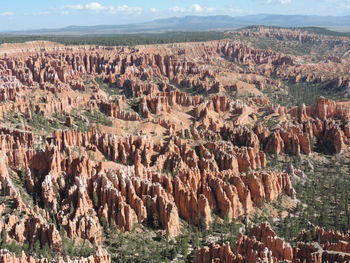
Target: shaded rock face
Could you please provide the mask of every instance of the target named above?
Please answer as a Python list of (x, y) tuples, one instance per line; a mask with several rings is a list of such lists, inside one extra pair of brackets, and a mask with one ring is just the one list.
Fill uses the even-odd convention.
[(349, 118), (350, 111), (349, 107), (324, 98), (320, 97), (314, 106), (310, 107), (303, 106), (290, 109), (289, 114), (297, 119), (292, 122), (283, 122), (281, 125), (277, 126), (271, 131), (259, 124), (253, 130), (259, 139), (264, 151), (271, 154), (276, 154), (285, 153), (295, 155), (308, 154), (312, 153), (315, 144), (320, 152), (328, 154), (339, 154), (344, 150), (349, 142), (348, 124), (341, 125), (335, 120), (339, 120), (346, 123)]
[[(349, 249), (349, 235), (345, 235), (334, 231), (327, 231), (321, 228), (317, 227), (309, 233), (302, 232), (298, 239), (299, 241), (295, 247), (293, 247), (282, 239), (280, 239), (267, 223), (253, 227), (248, 235), (244, 235), (240, 234), (233, 251), (228, 243), (221, 245), (213, 245), (209, 247), (205, 247), (197, 250), (194, 260), (195, 263), (200, 262), (206, 263), (215, 262), (269, 262), (273, 263), (278, 262), (289, 262), (293, 263), (304, 262), (316, 263), (325, 262), (347, 262), (350, 260)], [(310, 243), (310, 241), (310, 234), (312, 239)]]
[[(343, 104), (321, 97), (316, 102), (314, 106), (303, 108), (304, 114), (301, 119), (299, 115), (299, 120), (302, 124), (299, 129), (301, 131), (306, 131), (307, 138), (304, 141), (305, 147), (307, 142), (310, 142), (310, 138), (314, 138), (320, 146), (320, 150), (326, 153), (335, 153), (337, 154), (342, 152), (349, 140), (346, 124), (342, 127), (334, 121), (335, 119), (340, 120), (345, 120), (346, 123), (350, 116), (350, 108)], [(297, 116), (300, 109), (300, 107), (291, 109), (290, 112), (292, 115)], [(308, 154), (311, 150), (301, 151)]]

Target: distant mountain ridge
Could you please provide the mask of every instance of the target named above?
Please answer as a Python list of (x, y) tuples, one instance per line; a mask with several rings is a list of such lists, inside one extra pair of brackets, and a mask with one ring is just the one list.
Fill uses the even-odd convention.
[(52, 29), (45, 29), (5, 32), (11, 34), (106, 34), (129, 33), (148, 33), (174, 31), (197, 31), (220, 30), (226, 30), (239, 28), (252, 25), (278, 26), (285, 27), (305, 27), (309, 26), (326, 27), (350, 27), (350, 16), (323, 16), (289, 15), (253, 15), (234, 17), (226, 15), (218, 15), (216, 16), (196, 16), (174, 17), (158, 19), (148, 22), (136, 24), (114, 25), (79, 26), (70, 26), (62, 28)]

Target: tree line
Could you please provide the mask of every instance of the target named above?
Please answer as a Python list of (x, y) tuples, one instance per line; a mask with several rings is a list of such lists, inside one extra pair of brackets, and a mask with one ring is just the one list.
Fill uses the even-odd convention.
[(75, 36), (62, 35), (0, 35), (0, 44), (7, 43), (21, 43), (29, 41), (50, 41), (68, 45), (91, 45), (114, 46), (130, 46), (135, 45), (160, 44), (186, 42), (197, 42), (223, 39), (227, 36), (222, 32), (209, 31), (207, 32), (177, 32), (155, 33), (128, 34), (94, 35), (73, 35)]

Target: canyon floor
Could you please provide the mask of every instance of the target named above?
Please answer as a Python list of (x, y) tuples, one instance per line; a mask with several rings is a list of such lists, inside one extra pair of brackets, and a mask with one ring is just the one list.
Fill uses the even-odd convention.
[(223, 262), (227, 263), (282, 262), (350, 262), (350, 122), (350, 39), (346, 37), (324, 36), (296, 29), (254, 27), (225, 34), (227, 39), (204, 42), (115, 47), (79, 45), (70, 46), (42, 41), (0, 45), (0, 263), (23, 262), (41, 263), (54, 262), (95, 263), (120, 262)]

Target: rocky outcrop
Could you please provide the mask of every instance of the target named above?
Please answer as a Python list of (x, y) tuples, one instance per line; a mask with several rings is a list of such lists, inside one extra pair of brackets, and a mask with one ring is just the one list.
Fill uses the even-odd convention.
[(266, 224), (261, 225), (253, 228), (248, 236), (240, 234), (236, 243), (234, 251), (230, 249), (230, 244), (214, 245), (209, 248), (203, 248), (196, 251), (194, 262), (201, 262), (205, 263), (216, 262), (230, 262), (234, 263), (243, 262), (266, 262), (273, 263), (282, 261), (287, 262), (292, 262), (293, 258), (293, 251), (292, 247), (281, 239), (277, 237), (275, 233), (271, 230), (270, 226)]
[(111, 258), (107, 251), (101, 248), (98, 248), (95, 255), (92, 255), (86, 258), (82, 258), (74, 259), (68, 258), (62, 259), (64, 258), (59, 258), (58, 261), (56, 260), (53, 261), (45, 258), (38, 259), (28, 255), (26, 255), (23, 251), (20, 257), (18, 257), (14, 254), (4, 249), (0, 250), (0, 262), (3, 263), (22, 263), (26, 262), (39, 263), (48, 263), (52, 262), (65, 263), (109, 263), (111, 262)]
[(236, 256), (236, 255), (231, 249), (229, 244), (225, 244), (221, 246), (219, 245), (212, 245), (211, 247), (207, 247), (197, 250), (194, 258), (193, 263), (203, 263), (220, 262), (218, 263), (224, 262), (228, 263), (243, 262), (242, 260), (243, 260), (241, 256), (240, 255)]
[(221, 48), (223, 53), (229, 58), (236, 62), (246, 64), (265, 64), (269, 63), (275, 66), (286, 65), (293, 65), (293, 61), (290, 57), (279, 54), (272, 51), (262, 50), (257, 50), (238, 44), (234, 44), (228, 43), (223, 47)]
[[(92, 242), (100, 242), (103, 224), (113, 225), (124, 231), (131, 231), (134, 224), (141, 223), (157, 222), (157, 226), (166, 230), (173, 237), (180, 233), (180, 217), (193, 224), (202, 224), (208, 228), (212, 220), (211, 212), (226, 218), (233, 219), (238, 217), (260, 205), (262, 200), (272, 201), (282, 194), (287, 194), (293, 197), (293, 189), (288, 175), (271, 172), (252, 172), (244, 174), (239, 173), (248, 168), (253, 170), (266, 165), (264, 154), (259, 151), (259, 146), (255, 143), (246, 143), (249, 147), (229, 149), (229, 145), (212, 143), (201, 145), (195, 150), (188, 148), (182, 140), (176, 137), (168, 143), (156, 145), (146, 137), (135, 137), (121, 138), (106, 134), (100, 134), (94, 128), (90, 132), (66, 131), (56, 131), (53, 138), (48, 138), (44, 152), (24, 156), (29, 168), (25, 173), (25, 184), (29, 193), (40, 190), (43, 206), (58, 212), (56, 220), (66, 230), (69, 237), (86, 239)], [(125, 164), (134, 163), (128, 168), (123, 166), (113, 170), (104, 170), (102, 163), (90, 161), (85, 157), (64, 157), (67, 152), (70, 156), (75, 146), (102, 152), (109, 159)], [(57, 201), (59, 193), (66, 193), (60, 204)], [(177, 171), (170, 178), (166, 175), (166, 171)], [(152, 162), (151, 155), (158, 155), (157, 160)], [(154, 173), (154, 167), (164, 173)]]
[(121, 97), (115, 98), (115, 101), (111, 102), (105, 102), (103, 101), (99, 102), (99, 107), (101, 112), (105, 113), (107, 116), (111, 116), (111, 117), (128, 121), (138, 121), (140, 120), (140, 116), (135, 112), (123, 110), (127, 107), (127, 105), (125, 97)]
[(166, 229), (171, 236), (175, 236), (180, 233), (179, 218), (177, 208), (173, 200), (159, 184), (133, 177), (127, 177), (121, 174), (117, 175), (108, 172), (107, 175), (103, 175), (94, 182), (94, 191), (99, 201), (95, 205), (100, 208), (98, 213), (100, 217), (110, 224), (115, 225), (124, 230), (131, 231), (135, 223), (153, 222), (157, 221), (162, 228)]
[(325, 120), (334, 118), (343, 119), (350, 119), (350, 107), (346, 103), (336, 102), (330, 99), (321, 96), (316, 101), (315, 105), (306, 107), (302, 105), (301, 107), (292, 108), (289, 112), (294, 116), (299, 116), (299, 120), (302, 121), (312, 118), (317, 118), (321, 120)]
[(319, 227), (315, 227), (313, 230), (309, 231), (305, 231), (301, 233), (299, 239), (305, 242), (309, 241), (310, 237), (312, 238), (310, 239), (317, 241), (324, 250), (329, 251), (333, 251), (341, 253), (345, 253), (350, 254), (350, 233), (344, 234), (336, 231), (328, 230), (323, 229)]
[[(318, 263), (323, 262), (349, 262), (350, 256), (348, 249), (349, 236), (331, 231), (326, 231), (321, 228), (316, 228), (311, 231), (311, 236), (302, 231), (299, 241), (295, 247), (293, 247), (282, 239), (278, 237), (268, 224), (264, 223), (263, 224), (253, 227), (248, 235), (239, 234), (238, 240), (235, 245), (235, 249), (231, 249), (230, 244), (216, 245), (212, 245), (208, 247), (201, 248), (196, 251), (195, 257), (193, 262), (231, 262), (235, 263), (246, 262), (269, 262), (273, 263), (280, 262), (289, 262), (293, 263), (302, 262)], [(310, 236), (313, 240), (307, 240)]]
[(255, 28), (243, 30), (232, 33), (232, 34), (240, 36), (251, 37), (266, 37), (274, 39), (281, 41), (295, 41), (301, 43), (310, 44), (314, 44), (318, 45), (325, 42), (330, 45), (340, 45), (349, 42), (345, 37), (340, 37), (336, 39), (330, 36), (312, 33), (302, 29), (275, 28), (260, 26)]
[(22, 193), (18, 190), (10, 176), (8, 171), (5, 152), (4, 154), (3, 150), (0, 154), (0, 195), (4, 198), (8, 200), (13, 204), (12, 209), (22, 214), (20, 217), (14, 213), (6, 213), (3, 217), (3, 223), (0, 227), (1, 231), (9, 232), (9, 238), (21, 243), (31, 243), (33, 244), (38, 241), (44, 246), (45, 244), (54, 251), (60, 251), (61, 245), (61, 238), (55, 225), (48, 222), (47, 218), (38, 213), (39, 207), (31, 208), (28, 200), (24, 201), (23, 198)]

